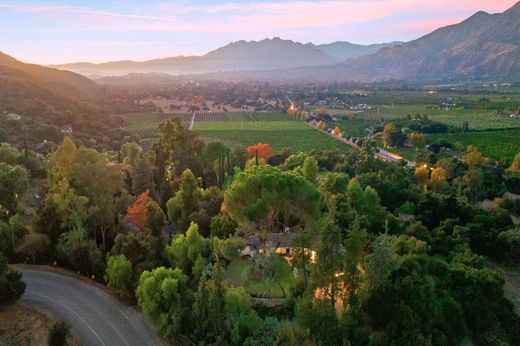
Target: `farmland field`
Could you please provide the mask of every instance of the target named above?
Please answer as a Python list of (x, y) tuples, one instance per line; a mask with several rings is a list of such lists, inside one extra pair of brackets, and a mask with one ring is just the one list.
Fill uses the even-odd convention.
[[(351, 150), (349, 146), (311, 128), (301, 121), (294, 120), (281, 113), (251, 113), (247, 112), (227, 113), (201, 113), (196, 113), (193, 130), (207, 143), (212, 142), (220, 142), (231, 147), (240, 145), (247, 146), (261, 142), (270, 144), (275, 152), (287, 149), (294, 151), (310, 151), (314, 149), (340, 149)], [(131, 134), (136, 135), (141, 139), (141, 144), (146, 148), (150, 147), (159, 135), (158, 125), (170, 119), (171, 115), (155, 113), (140, 113), (125, 116), (126, 122), (126, 128)], [(189, 122), (189, 114), (182, 117), (183, 124)]]
[(511, 162), (515, 155), (520, 152), (520, 130), (505, 130), (501, 131), (477, 132), (446, 134), (438, 134), (428, 136), (430, 142), (443, 139), (454, 145), (458, 142), (464, 147), (471, 145), (475, 146), (485, 155), (495, 159), (499, 159), (504, 158)]
[[(400, 105), (402, 106), (389, 107), (381, 106), (378, 113), (377, 108), (367, 111), (356, 113), (353, 121), (346, 118), (339, 118), (344, 125), (348, 126), (350, 125), (355, 128), (361, 124), (365, 124), (382, 120), (387, 121), (403, 118), (409, 115), (417, 115), (415, 114), (427, 115), (429, 119), (451, 126), (462, 128), (464, 122), (467, 121), (470, 129), (478, 130), (489, 129), (497, 129), (520, 128), (520, 119), (511, 119), (508, 114), (501, 115), (497, 115), (495, 111), (490, 110), (468, 109), (455, 109), (447, 110), (436, 107), (424, 105)], [(353, 135), (360, 135), (357, 132)]]

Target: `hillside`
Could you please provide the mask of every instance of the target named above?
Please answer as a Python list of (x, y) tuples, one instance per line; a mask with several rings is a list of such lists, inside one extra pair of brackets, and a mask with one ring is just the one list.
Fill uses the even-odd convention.
[(33, 82), (47, 89), (54, 94), (67, 97), (73, 98), (78, 100), (91, 101), (97, 100), (100, 96), (100, 91), (98, 86), (94, 82), (83, 76), (68, 71), (64, 71), (53, 68), (44, 67), (39, 65), (23, 63), (8, 55), (0, 51), (0, 67), (2, 67), (5, 75), (9, 69), (14, 74), (24, 73), (26, 78), (30, 78)]
[(480, 78), (520, 75), (520, 2), (502, 14), (490, 14), (483, 12), (479, 12), (462, 22), (457, 24), (441, 28), (419, 39), (390, 48), (385, 48), (374, 54), (338, 66), (339, 70), (353, 78), (404, 79)]
[[(94, 82), (80, 75), (70, 72), (53, 69), (37, 65), (25, 64), (5, 54), (0, 53), (0, 137), (16, 145), (20, 146), (22, 142), (23, 126), (27, 128), (27, 140), (29, 145), (34, 148), (39, 144), (45, 141), (56, 142), (61, 140), (64, 134), (63, 127), (71, 129), (72, 135), (79, 140), (90, 141), (94, 144), (109, 146), (109, 143), (101, 143), (100, 139), (109, 135), (117, 137), (117, 121), (101, 108), (103, 90)], [(7, 115), (11, 113), (18, 114), (22, 121), (14, 121)]]

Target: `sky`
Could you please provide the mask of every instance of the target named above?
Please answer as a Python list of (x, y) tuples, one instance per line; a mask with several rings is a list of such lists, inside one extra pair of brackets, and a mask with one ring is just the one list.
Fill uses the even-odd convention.
[(345, 41), (364, 44), (415, 39), (439, 27), (460, 22), (479, 10), (492, 13), (503, 12), (519, 0), (291, 0), (256, 0), (248, 1), (236, 0), (218, 1), (214, 0), (170, 1), (134, 0), (103, 1), (99, 0), (60, 1), (52, 0), (29, 1), (21, 0), (0, 0), (0, 50), (23, 61), (42, 64), (56, 64), (81, 61), (99, 62), (119, 60), (143, 60), (180, 55), (200, 55), (234, 41), (243, 40), (258, 40), (275, 37), (319, 44), (337, 41)]

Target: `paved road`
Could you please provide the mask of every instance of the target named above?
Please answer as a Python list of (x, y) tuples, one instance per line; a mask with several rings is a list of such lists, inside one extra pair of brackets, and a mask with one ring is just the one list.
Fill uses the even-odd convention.
[[(403, 160), (406, 162), (408, 167), (415, 167), (415, 162), (407, 160), (400, 156), (387, 151), (380, 148), (375, 154), (377, 158), (384, 161), (397, 162)], [(359, 151), (361, 148), (352, 142), (346, 139), (346, 138), (334, 136), (326, 131), (318, 128), (307, 122), (304, 122), (309, 126), (314, 129), (323, 133), (337, 140), (350, 145)]]
[(164, 345), (151, 329), (144, 316), (140, 311), (122, 304), (109, 294), (95, 286), (77, 279), (63, 275), (26, 267), (15, 267), (22, 272), (26, 287), (24, 298), (27, 302), (66, 320), (71, 324), (74, 334), (78, 336), (82, 345), (125, 345), (129, 346)]

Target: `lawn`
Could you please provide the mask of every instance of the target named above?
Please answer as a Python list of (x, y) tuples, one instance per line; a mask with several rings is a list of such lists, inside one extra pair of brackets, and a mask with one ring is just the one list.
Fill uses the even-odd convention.
[(292, 269), (289, 263), (281, 257), (278, 257), (277, 268), (277, 273), (278, 281), (271, 281), (267, 279), (252, 279), (251, 270), (253, 264), (252, 259), (246, 258), (238, 258), (234, 260), (225, 269), (226, 277), (234, 287), (245, 287), (246, 289), (251, 295), (259, 297), (280, 298), (284, 298), (284, 295), (280, 286), (280, 284), (288, 295), (289, 293), (294, 281), (294, 277)]

